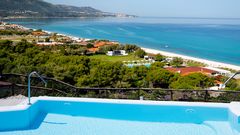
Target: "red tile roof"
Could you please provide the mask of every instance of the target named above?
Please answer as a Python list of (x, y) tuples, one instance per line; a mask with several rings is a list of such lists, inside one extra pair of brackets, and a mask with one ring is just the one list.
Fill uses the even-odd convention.
[(179, 73), (184, 76), (192, 73), (202, 73), (208, 75), (214, 74), (215, 73), (219, 73), (216, 71), (212, 70), (201, 67), (187, 67), (177, 68), (170, 67), (166, 68), (166, 69), (171, 72)]
[(98, 51), (100, 49), (96, 48), (89, 48), (88, 51), (90, 52), (94, 52), (94, 53)]

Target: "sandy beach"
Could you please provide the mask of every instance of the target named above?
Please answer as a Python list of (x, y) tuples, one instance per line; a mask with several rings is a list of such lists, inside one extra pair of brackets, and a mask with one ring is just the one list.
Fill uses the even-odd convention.
[[(220, 68), (218, 67), (223, 68), (227, 68), (235, 70), (240, 71), (240, 66), (230, 64), (214, 61), (198, 58), (184, 55), (174, 53), (165, 51), (158, 50), (154, 49), (146, 48), (141, 47), (145, 52), (155, 54), (159, 54), (159, 53), (165, 56), (172, 57), (180, 57), (186, 60), (191, 60), (203, 63), (211, 67)], [(82, 37), (76, 37), (68, 35), (63, 34), (59, 34), (58, 32), (58, 35), (66, 36), (76, 40), (76, 39), (80, 39)], [(42, 30), (48, 33), (52, 33), (53, 32)], [(89, 39), (84, 39), (87, 40), (91, 40)]]
[(146, 48), (142, 48), (145, 52), (155, 54), (161, 54), (165, 56), (172, 57), (180, 57), (187, 60), (191, 60), (203, 63), (211, 67), (216, 67), (227, 68), (235, 70), (240, 70), (240, 66), (229, 64), (224, 63), (220, 62), (214, 61), (198, 58), (193, 57), (189, 56), (187, 56), (179, 54), (163, 51), (152, 49)]
[[(178, 54), (170, 52), (153, 49), (140, 47), (145, 51), (145, 52), (155, 54), (161, 54), (168, 57), (180, 57), (186, 60), (191, 60), (203, 63), (211, 67), (220, 68), (218, 67), (223, 68), (227, 68), (235, 70), (240, 71), (240, 66), (235, 65), (231, 64), (224, 63), (215, 61), (208, 60), (200, 58), (193, 57), (180, 54)], [(74, 39), (72, 40), (82, 39), (86, 40), (90, 40), (91, 39), (82, 38), (68, 35), (64, 34), (56, 33), (59, 35), (65, 36)], [(43, 30), (45, 32), (49, 34), (53, 33), (54, 32)], [(18, 25), (24, 28), (25, 29), (31, 29), (20, 25)], [(32, 29), (35, 30), (37, 29)]]

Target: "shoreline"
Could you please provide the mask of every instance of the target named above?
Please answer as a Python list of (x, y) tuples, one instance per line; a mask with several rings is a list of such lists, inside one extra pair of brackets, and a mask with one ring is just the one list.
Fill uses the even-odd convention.
[[(219, 68), (226, 68), (235, 70), (240, 71), (240, 66), (232, 64), (225, 63), (211, 60), (208, 60), (203, 58), (199, 58), (191, 56), (184, 55), (171, 52), (165, 51), (155, 49), (140, 47), (142, 46), (136, 45), (138, 46), (146, 52), (148, 53), (155, 54), (160, 54), (164, 56), (171, 57), (179, 57), (185, 60), (190, 60), (203, 63), (210, 67)], [(76, 40), (80, 39), (85, 41), (90, 40), (91, 40), (90, 38), (86, 38), (73, 36), (65, 34), (57, 33), (59, 35), (65, 36), (71, 38), (72, 40)], [(47, 33), (50, 34), (55, 33), (50, 31), (44, 30), (42, 29), (42, 31)], [(35, 30), (37, 29), (30, 28), (20, 25), (18, 25), (25, 29), (31, 29)]]
[(221, 62), (214, 61), (200, 58), (193, 57), (175, 53), (165, 51), (153, 49), (141, 47), (145, 52), (155, 54), (160, 54), (164, 56), (173, 57), (178, 57), (182, 58), (186, 60), (190, 60), (203, 63), (211, 67), (220, 68), (218, 67), (222, 68), (226, 68), (236, 70), (238, 70), (236, 71), (240, 70), (240, 66), (235, 65), (231, 64), (229, 64)]

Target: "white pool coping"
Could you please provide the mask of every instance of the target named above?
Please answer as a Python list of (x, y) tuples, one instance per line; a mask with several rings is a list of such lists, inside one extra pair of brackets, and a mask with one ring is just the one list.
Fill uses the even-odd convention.
[(240, 117), (240, 102), (231, 102), (229, 106), (229, 110), (238, 117)]
[[(218, 103), (198, 102), (189, 102), (169, 101), (154, 101), (142, 100), (138, 100), (112, 99), (106, 99), (86, 98), (82, 98), (62, 97), (52, 97), (43, 96), (39, 97), (35, 97), (31, 98), (31, 103), (33, 104), (38, 101), (53, 101), (72, 102), (84, 102), (103, 103), (122, 104), (150, 105), (172, 106), (178, 106), (197, 107), (206, 107), (225, 108), (229, 108), (232, 112), (238, 116), (240, 116), (240, 102), (224, 103)], [(27, 99), (23, 102), (15, 106), (1, 106), (0, 108), (0, 112), (9, 111), (25, 110), (29, 107), (31, 106), (27, 104)]]
[(16, 95), (18, 96), (13, 96), (5, 98), (0, 98), (0, 107), (7, 106), (15, 106), (22, 103), (23, 102), (28, 98), (22, 95)]

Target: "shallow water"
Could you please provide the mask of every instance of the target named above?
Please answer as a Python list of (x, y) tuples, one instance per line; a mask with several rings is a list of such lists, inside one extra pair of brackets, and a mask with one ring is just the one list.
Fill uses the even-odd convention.
[(130, 121), (122, 120), (107, 119), (88, 117), (74, 116), (55, 114), (47, 114), (43, 121), (38, 128), (34, 128), (30, 130), (10, 132), (0, 132), (0, 135), (207, 135), (233, 135), (233, 132), (228, 123), (223, 121), (206, 121), (202, 124), (190, 123), (178, 123), (156, 122)]

